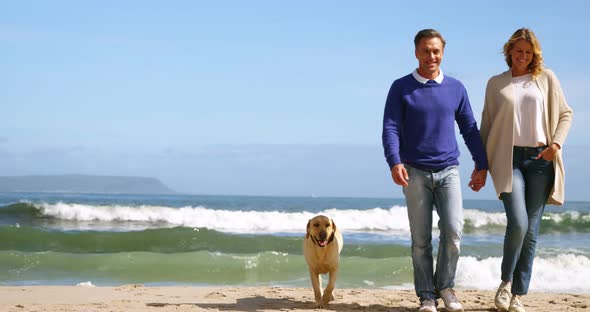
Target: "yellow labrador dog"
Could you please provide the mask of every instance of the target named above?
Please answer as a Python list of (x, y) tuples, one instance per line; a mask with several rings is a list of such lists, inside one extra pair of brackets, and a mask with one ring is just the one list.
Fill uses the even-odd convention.
[[(322, 215), (318, 215), (308, 221), (307, 228), (307, 233), (304, 240), (303, 249), (305, 259), (309, 270), (315, 298), (315, 304), (316, 308), (325, 308), (333, 298), (332, 293), (335, 287), (336, 279), (339, 267), (339, 256), (343, 246), (343, 239), (341, 233), (331, 219)], [(329, 273), (329, 280), (322, 296), (322, 280), (320, 274), (326, 274)]]

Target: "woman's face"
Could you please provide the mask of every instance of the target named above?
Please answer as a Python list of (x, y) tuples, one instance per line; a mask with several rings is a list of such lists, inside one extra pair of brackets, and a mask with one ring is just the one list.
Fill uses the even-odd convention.
[(512, 72), (519, 74), (525, 74), (529, 72), (528, 66), (531, 62), (533, 58), (533, 48), (531, 43), (523, 39), (519, 39), (521, 40), (516, 41), (513, 47), (510, 51), (510, 54), (512, 62)]

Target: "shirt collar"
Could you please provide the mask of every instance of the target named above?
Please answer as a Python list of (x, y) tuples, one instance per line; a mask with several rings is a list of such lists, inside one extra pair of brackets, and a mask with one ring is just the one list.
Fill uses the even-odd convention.
[[(412, 73), (413, 77), (419, 82), (423, 84), (426, 84), (430, 79), (425, 78), (420, 75), (416, 68)], [(439, 74), (434, 80), (435, 82), (439, 84), (442, 83), (444, 77), (442, 69), (439, 68)]]

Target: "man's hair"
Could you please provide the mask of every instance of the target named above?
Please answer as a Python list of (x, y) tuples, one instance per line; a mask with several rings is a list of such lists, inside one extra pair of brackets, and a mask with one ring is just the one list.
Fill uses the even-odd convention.
[(446, 42), (441, 34), (437, 31), (433, 29), (424, 29), (419, 31), (416, 35), (414, 39), (415, 48), (417, 48), (422, 38), (439, 38), (441, 41), (443, 45), (443, 49), (445, 48)]
[(531, 63), (527, 66), (533, 78), (537, 77), (543, 70), (543, 58), (540, 43), (535, 35), (532, 30), (525, 28), (521, 28), (516, 30), (509, 40), (504, 44), (503, 49), (503, 54), (504, 52), (506, 63), (510, 69), (512, 65), (512, 59), (510, 53), (513, 48), (515, 44), (519, 40), (524, 40), (530, 43), (532, 47), (533, 53), (533, 57)]

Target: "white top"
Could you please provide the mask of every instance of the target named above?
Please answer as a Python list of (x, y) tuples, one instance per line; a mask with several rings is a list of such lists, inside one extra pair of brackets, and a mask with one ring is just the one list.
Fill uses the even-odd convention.
[[(418, 73), (417, 69), (412, 72), (413, 77), (419, 82), (423, 84), (426, 84), (430, 79), (423, 77)], [(444, 76), (442, 71), (443, 70), (439, 68), (439, 75), (432, 81), (434, 81), (439, 84), (443, 82)]]
[(547, 129), (543, 118), (544, 114), (543, 97), (539, 88), (532, 78), (531, 74), (511, 78), (514, 92), (514, 111), (515, 115), (514, 130), (514, 146), (529, 147), (533, 147), (547, 145)]

